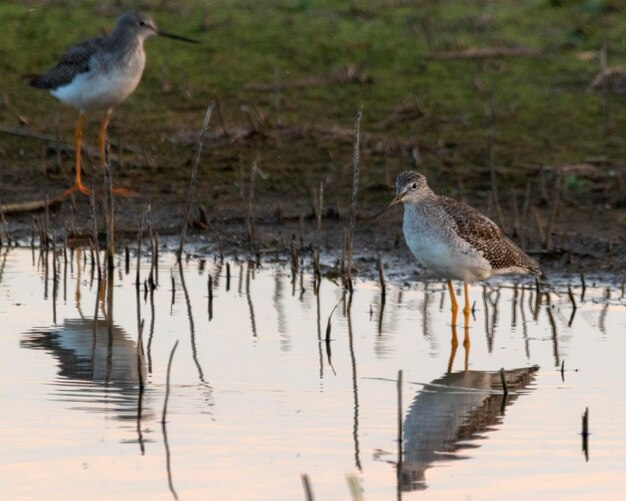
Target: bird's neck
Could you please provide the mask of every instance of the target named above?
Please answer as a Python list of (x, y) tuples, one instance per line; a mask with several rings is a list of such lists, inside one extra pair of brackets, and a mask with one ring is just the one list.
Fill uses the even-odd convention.
[(429, 214), (435, 212), (439, 209), (437, 202), (437, 195), (429, 189), (421, 193), (419, 199), (410, 203), (405, 204), (405, 209), (410, 211), (416, 214)]
[(124, 32), (118, 33), (114, 31), (109, 38), (109, 42), (111, 51), (119, 54), (123, 57), (127, 57), (138, 52), (142, 52), (144, 39), (142, 37), (138, 37), (133, 34)]
[(424, 229), (432, 227), (434, 222), (447, 218), (445, 212), (438, 203), (437, 196), (431, 192), (414, 202), (405, 204), (404, 213), (404, 222), (410, 226), (417, 227)]

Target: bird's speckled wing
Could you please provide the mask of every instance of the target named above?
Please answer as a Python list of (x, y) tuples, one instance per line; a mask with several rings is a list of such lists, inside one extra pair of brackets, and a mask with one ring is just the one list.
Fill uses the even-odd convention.
[(438, 201), (454, 222), (457, 235), (469, 243), (472, 247), (480, 252), (484, 258), (488, 260), (494, 270), (503, 270), (511, 268), (518, 268), (539, 276), (541, 273), (537, 263), (524, 253), (516, 244), (506, 237), (502, 231), (495, 223), (475, 209), (468, 205), (450, 198), (441, 196)]
[(33, 87), (50, 90), (53, 90), (68, 84), (79, 74), (89, 71), (90, 67), (90, 60), (93, 54), (101, 48), (105, 37), (103, 36), (85, 40), (70, 47), (56, 66), (52, 67), (47, 72), (32, 79), (30, 83)]

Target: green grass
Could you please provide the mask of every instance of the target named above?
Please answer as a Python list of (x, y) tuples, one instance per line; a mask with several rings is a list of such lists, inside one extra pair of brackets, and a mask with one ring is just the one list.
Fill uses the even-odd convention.
[[(579, 56), (587, 51), (597, 52), (603, 40), (609, 44), (609, 65), (622, 64), (626, 48), (626, 18), (618, 12), (623, 2), (616, 0), (442, 1), (428, 0), (412, 6), (411, 2), (376, 0), (350, 3), (341, 1), (278, 0), (266, 2), (198, 0), (173, 4), (184, 5), (182, 15), (173, 9), (151, 12), (163, 29), (202, 40), (202, 46), (191, 46), (164, 39), (147, 41), (148, 65), (143, 81), (133, 96), (115, 111), (110, 136), (123, 133), (127, 142), (154, 153), (160, 166), (171, 171), (175, 179), (188, 176), (180, 168), (192, 155), (176, 141), (194, 134), (200, 126), (204, 109), (215, 93), (220, 95), (229, 126), (247, 124), (240, 106), (253, 103), (274, 119), (275, 93), (245, 91), (246, 84), (273, 82), (277, 73), (285, 80), (325, 74), (344, 64), (361, 64), (372, 81), (288, 89), (281, 92), (281, 122), (288, 124), (310, 123), (351, 128), (355, 110), (362, 105), (364, 112), (362, 127), (365, 132), (403, 105), (418, 99), (427, 115), (411, 122), (392, 124), (382, 133), (391, 139), (412, 137), (429, 146), (422, 169), (432, 176), (437, 187), (452, 193), (458, 184), (441, 167), (443, 162), (458, 176), (486, 193), (489, 183), (485, 158), (487, 110), (490, 99), (497, 113), (494, 152), (497, 169), (511, 186), (523, 186), (533, 174), (526, 165), (578, 163), (589, 157), (605, 157), (609, 163), (626, 158), (626, 141), (617, 133), (607, 140), (606, 123), (600, 96), (585, 91), (598, 70), (598, 57), (588, 60)], [(52, 113), (59, 110), (63, 137), (71, 138), (75, 113), (42, 92), (30, 88), (19, 76), (46, 70), (72, 42), (112, 27), (118, 12), (87, 0), (76, 8), (73, 1), (3, 2), (0, 6), (0, 25), (4, 28), (0, 43), (0, 86), (13, 108), (0, 107), (0, 122), (7, 127), (18, 126), (14, 109), (29, 119), (31, 130), (54, 133)], [(239, 179), (239, 153), (247, 161), (259, 152), (266, 171), (278, 178), (279, 185), (307, 195), (309, 186), (293, 186), (304, 179), (312, 186), (325, 176), (337, 176), (350, 161), (350, 145), (327, 145), (323, 149), (310, 141), (292, 145), (260, 144), (247, 148), (236, 145), (208, 153), (212, 162), (223, 167), (216, 173), (218, 185)], [(481, 60), (429, 60), (428, 52), (492, 46), (537, 48), (545, 52), (541, 58), (512, 57)], [(21, 163), (36, 171), (41, 151), (26, 147), (26, 141), (0, 135), (0, 153), (6, 163)], [(382, 156), (364, 156), (364, 184), (381, 183), (384, 162)], [(622, 96), (612, 96), (610, 102), (616, 131), (626, 131), (626, 102)], [(349, 174), (329, 187), (329, 196), (338, 196), (350, 188)], [(164, 67), (169, 75), (173, 89), (167, 94), (162, 91)], [(201, 30), (201, 19), (206, 11), (210, 22), (208, 31)], [(180, 86), (193, 90), (191, 99), (183, 98)], [(334, 161), (329, 160), (328, 149), (334, 152)], [(396, 160), (388, 160), (396, 172)], [(374, 193), (376, 200), (386, 194)]]

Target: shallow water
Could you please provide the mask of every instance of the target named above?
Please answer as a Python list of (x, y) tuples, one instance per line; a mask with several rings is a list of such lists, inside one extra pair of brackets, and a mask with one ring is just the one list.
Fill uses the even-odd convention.
[[(462, 313), (457, 320), (457, 349), (453, 350), (450, 304), (442, 282), (388, 285), (384, 310), (378, 284), (366, 281), (357, 283), (350, 308), (342, 299), (342, 288), (325, 279), (316, 297), (312, 276), (303, 273), (292, 282), (289, 267), (229, 262), (230, 280), (226, 278), (226, 263), (191, 258), (182, 265), (182, 277), (172, 255), (164, 255), (159, 266), (159, 286), (152, 294), (136, 293), (134, 260), (129, 274), (119, 260), (113, 289), (99, 288), (82, 250), (72, 253), (66, 266), (59, 254), (54, 281), (53, 260), (22, 248), (0, 254), (0, 383), (3, 410), (0, 414), (0, 481), (4, 498), (45, 498), (186, 499), (304, 499), (301, 475), (307, 473), (316, 499), (351, 499), (346, 476), (357, 480), (365, 499), (523, 499), (622, 499), (626, 489), (626, 409), (625, 388), (626, 318), (623, 291), (615, 285), (603, 285), (571, 288), (578, 307), (574, 314), (565, 285), (537, 297), (530, 283), (499, 282), (469, 288), (475, 312), (467, 330), (472, 344), (465, 350)], [(168, 359), (175, 342), (166, 428), (161, 426)], [(396, 378), (402, 369), (402, 450), (399, 462)], [(588, 456), (582, 451), (581, 414), (589, 407)], [(503, 401), (500, 368), (504, 368), (509, 394)], [(324, 343), (328, 319), (337, 304), (331, 323), (330, 343)], [(211, 311), (208, 299), (208, 275), (214, 288)], [(140, 375), (146, 381), (143, 393), (138, 390)], [(136, 349), (141, 331), (143, 355)], [(142, 282), (150, 264), (143, 262)]]

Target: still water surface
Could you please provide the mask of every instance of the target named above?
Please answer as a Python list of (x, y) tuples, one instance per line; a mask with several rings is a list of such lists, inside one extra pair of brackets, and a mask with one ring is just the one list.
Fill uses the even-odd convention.
[[(120, 260), (111, 294), (92, 277), (90, 262), (79, 249), (65, 262), (58, 256), (55, 282), (52, 259), (22, 248), (0, 254), (0, 395), (3, 405), (0, 414), (0, 481), (3, 499), (173, 499), (304, 500), (301, 475), (309, 475), (315, 499), (350, 499), (347, 476), (360, 485), (364, 499), (619, 499), (626, 497), (626, 308), (621, 286), (588, 283), (584, 295), (577, 276), (570, 281), (578, 309), (573, 313), (566, 282), (545, 289), (538, 302), (532, 283), (498, 282), (469, 288), (475, 311), (467, 331), (472, 342), (466, 350), (462, 314), (452, 330), (449, 300), (441, 282), (388, 284), (384, 309), (378, 283), (358, 282), (349, 309), (338, 285), (324, 279), (316, 296), (313, 278), (305, 273), (292, 280), (289, 268), (229, 261), (230, 281), (223, 262), (188, 259), (179, 270), (170, 254), (159, 261), (159, 286), (153, 294), (135, 293), (135, 270), (126, 273)], [(168, 358), (176, 340), (166, 427), (161, 426)], [(402, 369), (402, 451), (399, 458), (396, 378)], [(586, 457), (581, 448), (581, 415), (588, 406), (590, 433)], [(503, 402), (500, 369), (504, 367), (509, 395)], [(335, 305), (329, 343), (324, 342), (329, 317)], [(208, 298), (209, 275), (214, 295), (210, 309)], [(450, 339), (455, 331), (459, 342), (455, 351)], [(142, 262), (142, 282), (150, 269)]]

